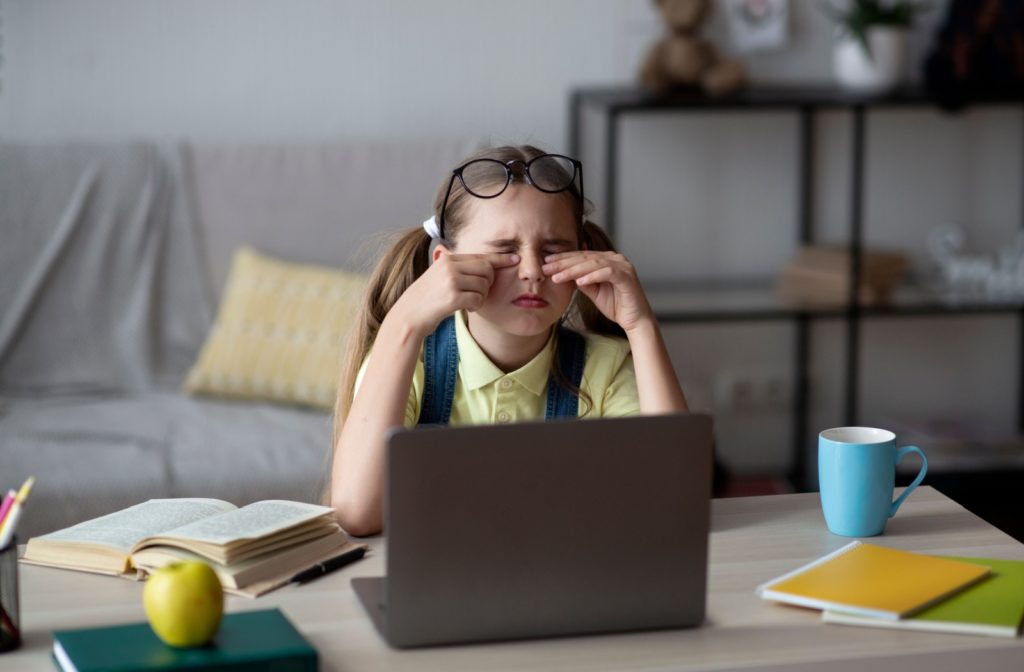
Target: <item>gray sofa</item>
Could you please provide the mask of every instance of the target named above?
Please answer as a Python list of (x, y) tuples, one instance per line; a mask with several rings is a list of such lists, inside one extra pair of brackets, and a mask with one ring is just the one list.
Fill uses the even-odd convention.
[(475, 146), (470, 140), (430, 142), (341, 142), (295, 145), (0, 144), (0, 488), (14, 488), (31, 473), (39, 479), (18, 532), (23, 539), (155, 497), (214, 496), (240, 505), (269, 497), (315, 501), (326, 476), (331, 420), (329, 413), (273, 404), (187, 396), (178, 390), (211, 327), (233, 252), (244, 244), (286, 260), (366, 270), (376, 258), (383, 233), (419, 224), (429, 213), (435, 189), (447, 171)]

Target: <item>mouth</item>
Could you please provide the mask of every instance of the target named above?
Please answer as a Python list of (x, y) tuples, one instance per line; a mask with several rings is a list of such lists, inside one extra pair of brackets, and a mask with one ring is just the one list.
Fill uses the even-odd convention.
[(519, 296), (513, 301), (513, 304), (522, 308), (532, 309), (543, 308), (549, 305), (547, 301), (538, 295), (526, 293)]

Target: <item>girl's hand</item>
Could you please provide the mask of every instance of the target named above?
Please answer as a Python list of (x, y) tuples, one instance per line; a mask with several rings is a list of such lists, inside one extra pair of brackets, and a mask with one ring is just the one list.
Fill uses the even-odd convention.
[(519, 256), (514, 254), (455, 254), (443, 249), (441, 254), (420, 277), (411, 284), (394, 305), (389, 315), (395, 314), (421, 338), (433, 332), (443, 319), (458, 310), (474, 311), (480, 308), (486, 298), (493, 283), (496, 269), (514, 266), (519, 263)]
[(624, 255), (609, 251), (587, 251), (583, 250), (548, 255), (542, 268), (544, 274), (550, 276), (554, 283), (575, 282), (577, 288), (593, 301), (597, 308), (608, 318), (620, 325), (627, 333), (644, 321), (653, 318), (653, 312), (638, 279), (635, 269)]

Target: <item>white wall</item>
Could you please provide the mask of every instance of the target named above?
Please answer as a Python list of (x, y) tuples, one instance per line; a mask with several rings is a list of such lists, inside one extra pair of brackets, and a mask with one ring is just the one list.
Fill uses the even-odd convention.
[(329, 136), (367, 136), (408, 137), (460, 135), (526, 139), (561, 147), (564, 135), (566, 94), (575, 83), (626, 80), (632, 75), (633, 51), (646, 43), (654, 22), (646, 3), (625, 3), (614, 0), (523, 0), (512, 3), (482, 3), (471, 0), (394, 0), (385, 2), (234, 0), (3, 0), (5, 59), (0, 107), (0, 129), (7, 136), (36, 138), (73, 135), (95, 137), (160, 136), (208, 139), (314, 139)]
[[(564, 150), (567, 94), (574, 86), (632, 81), (641, 56), (662, 27), (648, 0), (520, 0), (512, 3), (463, 0), (398, 0), (371, 2), (312, 0), (0, 0), (0, 139), (125, 138), (272, 141), (355, 137), (403, 138), (476, 137), (493, 141), (532, 142)], [(792, 250), (794, 236), (793, 119), (777, 112), (758, 117), (718, 113), (684, 118), (653, 116), (626, 122), (622, 140), (621, 244), (648, 280), (713, 275), (770, 275)], [(901, 246), (924, 263), (923, 238), (934, 223), (969, 224), (977, 250), (991, 250), (1008, 240), (1022, 222), (1020, 110), (979, 110), (953, 119), (928, 111), (883, 113), (870, 119), (867, 233), (870, 243)], [(880, 320), (865, 327), (864, 422), (883, 422), (892, 411), (980, 414), (1007, 431), (1013, 428), (1018, 350), (1015, 319)], [(769, 324), (669, 328), (676, 364), (697, 406), (711, 407), (722, 378), (755, 369), (762, 375), (787, 375), (791, 362), (791, 326)], [(812, 0), (793, 0), (792, 44), (784, 51), (756, 55), (748, 63), (757, 82), (828, 82), (831, 27)], [(821, 238), (841, 240), (848, 222), (848, 125), (842, 114), (828, 114), (818, 124), (816, 215)], [(789, 421), (779, 412), (741, 417), (722, 411), (720, 448), (738, 469), (754, 470), (784, 466), (789, 448)], [(841, 329), (835, 323), (816, 326), (813, 427), (840, 423)], [(914, 35), (914, 60), (919, 63), (943, 7), (937, 7)], [(721, 17), (712, 17), (708, 32), (725, 46)]]

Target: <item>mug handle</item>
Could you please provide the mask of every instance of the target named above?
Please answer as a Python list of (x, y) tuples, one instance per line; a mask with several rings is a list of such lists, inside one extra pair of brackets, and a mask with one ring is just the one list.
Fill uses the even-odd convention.
[(906, 455), (912, 452), (919, 454), (922, 460), (922, 466), (917, 476), (898, 498), (892, 503), (889, 517), (893, 517), (903, 502), (908, 496), (921, 482), (925, 476), (928, 468), (928, 462), (927, 458), (922, 450), (915, 446), (904, 446), (897, 451), (895, 461), (897, 466)]

